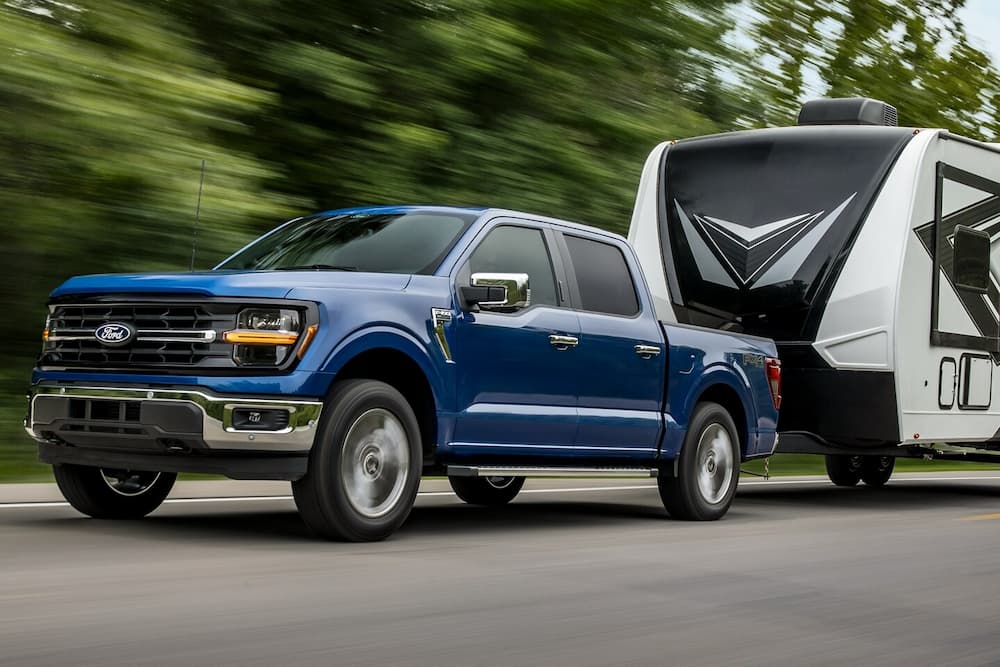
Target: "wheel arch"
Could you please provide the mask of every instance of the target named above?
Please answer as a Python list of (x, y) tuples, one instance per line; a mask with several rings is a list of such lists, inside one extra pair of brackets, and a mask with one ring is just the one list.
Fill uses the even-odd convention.
[(754, 424), (756, 419), (752, 405), (748, 400), (749, 391), (747, 387), (743, 386), (732, 373), (720, 369), (706, 376), (696, 392), (692, 392), (692, 399), (687, 412), (689, 423), (691, 416), (698, 405), (705, 402), (713, 402), (722, 406), (731, 416), (736, 426), (740, 444), (741, 455), (744, 459), (750, 454), (751, 440), (756, 431)]
[(439, 432), (438, 413), (444, 386), (440, 376), (418, 342), (400, 332), (377, 330), (364, 332), (341, 345), (330, 357), (324, 367), (324, 372), (331, 374), (332, 380), (331, 387), (339, 381), (351, 379), (370, 379), (385, 382), (401, 393), (413, 409), (420, 427), (423, 453), (426, 461), (434, 454)]

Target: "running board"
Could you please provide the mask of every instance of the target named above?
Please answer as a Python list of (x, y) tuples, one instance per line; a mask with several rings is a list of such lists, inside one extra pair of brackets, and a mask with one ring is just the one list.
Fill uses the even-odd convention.
[(656, 468), (560, 467), (493, 466), (473, 466), (451, 465), (447, 467), (447, 476), (466, 477), (551, 477), (574, 478), (652, 478), (657, 476), (658, 472)]

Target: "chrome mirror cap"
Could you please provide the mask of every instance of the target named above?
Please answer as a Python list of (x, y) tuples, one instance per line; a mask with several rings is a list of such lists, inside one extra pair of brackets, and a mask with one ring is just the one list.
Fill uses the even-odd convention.
[(478, 302), (479, 307), (484, 310), (491, 310), (508, 311), (522, 309), (528, 307), (530, 302), (529, 275), (522, 273), (474, 273), (471, 277), (471, 285), (475, 287), (485, 287), (494, 286), (504, 288), (504, 298), (499, 300), (483, 301)]

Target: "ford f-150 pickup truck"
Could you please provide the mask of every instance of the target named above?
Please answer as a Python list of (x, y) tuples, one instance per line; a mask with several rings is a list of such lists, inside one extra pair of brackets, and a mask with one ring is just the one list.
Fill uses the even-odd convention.
[(179, 472), (219, 473), (235, 479), (290, 479), (297, 508), (308, 527), (321, 537), (357, 541), (384, 539), (403, 523), (414, 504), (421, 475), (447, 475), (457, 496), (472, 504), (499, 505), (513, 500), (528, 476), (656, 476), (664, 507), (677, 519), (711, 520), (724, 516), (735, 494), (741, 460), (769, 455), (775, 447), (781, 371), (772, 340), (659, 322), (634, 253), (622, 237), (582, 225), (506, 210), (439, 207), (379, 207), (332, 211), (292, 220), (246, 246), (210, 271), (170, 274), (102, 275), (71, 278), (52, 292), (41, 355), (32, 376), (26, 429), (38, 441), (40, 460), (52, 464), (59, 488), (74, 508), (95, 518), (141, 518), (161, 504)]

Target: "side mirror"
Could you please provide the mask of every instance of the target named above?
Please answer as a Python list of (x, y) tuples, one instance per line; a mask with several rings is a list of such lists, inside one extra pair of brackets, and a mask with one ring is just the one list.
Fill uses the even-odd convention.
[(463, 307), (470, 309), (476, 306), (484, 310), (499, 311), (513, 311), (527, 307), (530, 303), (529, 278), (527, 274), (519, 273), (474, 273), (471, 277), (471, 285), (460, 287), (459, 292), (463, 302)]

